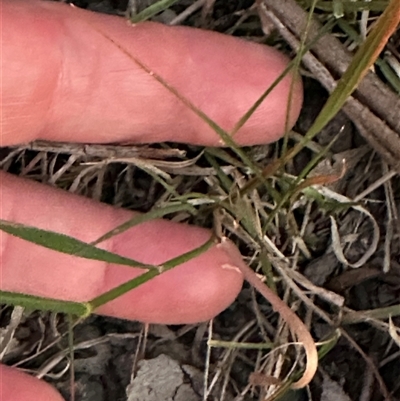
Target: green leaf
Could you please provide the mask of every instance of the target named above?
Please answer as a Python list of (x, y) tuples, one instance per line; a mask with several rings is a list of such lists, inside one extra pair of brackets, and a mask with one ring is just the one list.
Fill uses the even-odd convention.
[(149, 19), (155, 15), (167, 9), (173, 5), (178, 0), (161, 0), (150, 6), (146, 8), (142, 11), (138, 13), (138, 14), (131, 17), (130, 20), (133, 23), (138, 23)]
[(131, 228), (137, 225), (154, 219), (158, 219), (163, 217), (166, 215), (179, 212), (184, 211), (191, 213), (197, 210), (188, 204), (178, 204), (174, 205), (171, 205), (160, 208), (155, 209), (147, 213), (137, 215), (131, 219), (120, 225), (102, 236), (95, 241), (90, 244), (95, 245), (104, 241), (116, 235), (118, 235)]
[(121, 296), (157, 276), (202, 254), (212, 247), (216, 242), (216, 238), (213, 235), (207, 242), (192, 250), (167, 261), (160, 266), (159, 269), (153, 269), (146, 272), (141, 275), (110, 290), (93, 299), (89, 302), (90, 306), (93, 310)]
[(96, 247), (74, 238), (66, 235), (21, 224), (15, 223), (0, 219), (0, 230), (9, 234), (52, 250), (82, 258), (95, 260), (138, 268), (155, 269), (155, 266), (142, 263)]
[(27, 294), (4, 291), (0, 291), (0, 303), (16, 306), (20, 306), (34, 310), (47, 310), (60, 313), (68, 313), (75, 316), (82, 317), (90, 316), (92, 309), (89, 303), (83, 303), (68, 301), (63, 301), (55, 299), (36, 296), (29, 295)]

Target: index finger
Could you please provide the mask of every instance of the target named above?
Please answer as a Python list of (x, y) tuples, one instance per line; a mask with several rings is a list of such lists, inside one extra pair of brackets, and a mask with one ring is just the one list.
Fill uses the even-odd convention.
[[(2, 90), (1, 142), (2, 146), (39, 139), (95, 143), (126, 142), (144, 143), (163, 141), (174, 141), (205, 145), (221, 145), (219, 136), (192, 111), (151, 76), (140, 68), (112, 42), (103, 36), (101, 31), (162, 77), (224, 129), (230, 131), (239, 119), (287, 66), (287, 59), (274, 49), (216, 33), (183, 27), (170, 27), (153, 23), (145, 23), (131, 26), (122, 18), (94, 13), (58, 3), (14, 0), (2, 3), (2, 56), (1, 60)], [(239, 144), (269, 143), (280, 137), (284, 132), (288, 97), (292, 78), (288, 75), (272, 92), (235, 137)], [(301, 107), (302, 90), (300, 81), (296, 78), (289, 122), (294, 123)]]

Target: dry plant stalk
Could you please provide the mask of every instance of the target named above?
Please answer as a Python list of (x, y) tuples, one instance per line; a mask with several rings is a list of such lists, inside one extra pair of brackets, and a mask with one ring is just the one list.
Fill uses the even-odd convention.
[(302, 377), (296, 382), (291, 385), (291, 389), (298, 389), (304, 387), (310, 383), (316, 372), (318, 365), (318, 355), (315, 343), (310, 333), (305, 325), (297, 315), (288, 305), (284, 302), (267, 286), (260, 280), (252, 269), (246, 265), (244, 265), (239, 267), (245, 278), (262, 296), (270, 302), (274, 309), (283, 319), (293, 333), (295, 333), (298, 339), (302, 344), (305, 350), (307, 361), (306, 367)]

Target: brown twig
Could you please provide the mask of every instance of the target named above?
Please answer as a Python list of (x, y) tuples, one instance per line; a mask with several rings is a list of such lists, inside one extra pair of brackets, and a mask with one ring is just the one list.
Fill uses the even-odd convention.
[[(360, 132), (375, 150), (391, 165), (400, 173), (400, 119), (398, 110), (400, 110), (400, 99), (371, 71), (361, 82), (353, 96), (349, 98), (343, 109), (356, 125)], [(303, 58), (304, 63), (327, 90), (331, 93), (336, 86), (336, 78), (340, 77), (348, 67), (352, 56), (333, 35), (327, 34), (318, 39), (308, 53)], [(307, 20), (307, 14), (294, 0), (259, 0), (259, 12), (272, 21), (280, 33), (295, 50), (299, 49), (300, 39)], [(315, 19), (310, 26), (308, 39), (311, 43), (320, 33), (323, 27)]]
[[(400, 108), (400, 98), (392, 91), (371, 71), (358, 86), (355, 97), (383, 120), (396, 132), (400, 135), (400, 120), (398, 111)], [(346, 71), (352, 59), (352, 55), (342, 44), (336, 37), (330, 34), (326, 34), (316, 41), (311, 50), (316, 56), (320, 62), (330, 70), (334, 76), (339, 77)], [(264, 3), (282, 22), (297, 38), (301, 38), (307, 19), (307, 13), (293, 0), (263, 0)], [(323, 26), (317, 21), (314, 18), (310, 25), (308, 36), (308, 41), (312, 42), (315, 38), (319, 36)]]
[(136, 157), (152, 159), (181, 158), (185, 156), (186, 152), (178, 149), (160, 149), (143, 145), (125, 145), (97, 144), (62, 143), (61, 142), (39, 141), (35, 141), (30, 143), (17, 145), (14, 148), (21, 150), (31, 150), (41, 152), (48, 152), (64, 154), (70, 154), (83, 157), (114, 158), (119, 158)]

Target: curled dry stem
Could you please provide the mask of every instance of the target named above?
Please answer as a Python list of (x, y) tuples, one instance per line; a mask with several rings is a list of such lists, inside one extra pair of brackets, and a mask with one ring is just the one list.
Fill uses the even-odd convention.
[(244, 264), (242, 264), (238, 266), (244, 277), (258, 292), (270, 302), (276, 312), (285, 320), (291, 331), (295, 333), (298, 339), (303, 345), (305, 350), (307, 361), (306, 367), (302, 377), (296, 382), (291, 385), (291, 389), (298, 389), (304, 387), (310, 383), (316, 372), (318, 365), (318, 355), (316, 345), (310, 333), (305, 325), (292, 309), (284, 302), (267, 286), (260, 280), (252, 269)]

